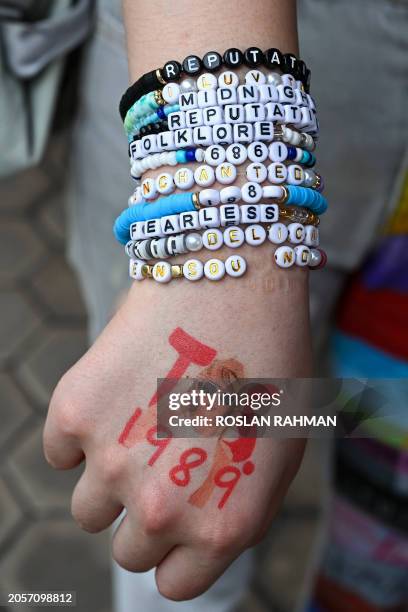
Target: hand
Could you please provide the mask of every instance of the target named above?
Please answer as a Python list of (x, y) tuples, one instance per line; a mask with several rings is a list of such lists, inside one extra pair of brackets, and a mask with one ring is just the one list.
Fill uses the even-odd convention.
[[(175, 282), (164, 288), (148, 281), (131, 291), (128, 298), (90, 350), (61, 380), (53, 396), (44, 433), (45, 454), (51, 465), (59, 469), (71, 469), (86, 458), (86, 468), (73, 493), (72, 512), (80, 527), (93, 533), (108, 528), (125, 508), (127, 512), (113, 538), (113, 557), (123, 568), (138, 572), (157, 567), (156, 578), (159, 591), (172, 600), (190, 599), (208, 589), (238, 555), (261, 538), (275, 514), (300, 463), (304, 446), (303, 440), (243, 439), (235, 441), (212, 438), (178, 439), (156, 439), (156, 377), (205, 376), (296, 376), (306, 375), (308, 368), (303, 347), (308, 345), (307, 308), (293, 308), (293, 300), (305, 293), (305, 282), (300, 271), (293, 270), (291, 291), (265, 293), (260, 282), (250, 294), (234, 278), (212, 286), (185, 284), (182, 295)], [(277, 299), (284, 315), (279, 326), (273, 324), (274, 303)], [(244, 315), (224, 316), (222, 312), (233, 313), (238, 302)]]

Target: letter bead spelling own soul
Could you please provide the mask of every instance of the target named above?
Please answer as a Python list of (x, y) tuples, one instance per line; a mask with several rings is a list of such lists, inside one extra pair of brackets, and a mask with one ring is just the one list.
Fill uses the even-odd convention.
[[(231, 47), (222, 54), (212, 50), (202, 56), (189, 55), (182, 61), (170, 60), (162, 67), (145, 74), (126, 90), (121, 99), (119, 108), (128, 140), (131, 174), (137, 185), (127, 207), (115, 221), (114, 232), (129, 258), (129, 275), (136, 280), (152, 279), (164, 285), (174, 279), (217, 281), (227, 277), (238, 278), (247, 272), (248, 264), (238, 250), (245, 244), (253, 247), (270, 244), (272, 261), (280, 268), (300, 267), (315, 270), (324, 266), (327, 260), (325, 252), (319, 248), (319, 218), (327, 208), (322, 176), (314, 169), (316, 164), (315, 149), (319, 128), (315, 101), (310, 94), (310, 71), (304, 62), (292, 54), (282, 54), (276, 47), (263, 51), (256, 46), (243, 51)], [(213, 257), (221, 247), (227, 253), (226, 257)], [(149, 177), (150, 170), (162, 170)], [(208, 256), (197, 258), (199, 250)]]

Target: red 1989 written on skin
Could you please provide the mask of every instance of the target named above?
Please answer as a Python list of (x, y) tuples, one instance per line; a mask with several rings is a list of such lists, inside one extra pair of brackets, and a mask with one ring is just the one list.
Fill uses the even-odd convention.
[[(210, 380), (218, 384), (228, 384), (234, 378), (243, 377), (243, 367), (236, 359), (216, 360), (216, 350), (202, 343), (180, 328), (176, 328), (168, 338), (169, 344), (177, 351), (178, 356), (167, 374), (165, 381), (154, 394), (145, 410), (137, 407), (125, 425), (118, 439), (118, 443), (129, 448), (142, 441), (146, 441), (156, 449), (148, 460), (148, 465), (152, 467), (171, 443), (171, 434), (162, 427), (161, 431), (169, 435), (165, 438), (157, 439), (158, 427), (152, 424), (156, 418), (156, 408), (158, 399), (170, 391), (191, 365), (208, 366), (196, 377), (202, 380)], [(218, 503), (219, 510), (223, 508), (243, 474), (248, 476), (254, 472), (255, 465), (250, 459), (256, 444), (256, 437), (243, 437), (239, 435), (236, 440), (226, 440), (219, 437), (212, 458), (208, 457), (207, 451), (197, 446), (187, 449), (180, 455), (179, 462), (169, 470), (169, 478), (175, 486), (187, 487), (191, 480), (190, 471), (210, 461), (208, 475), (198, 488), (187, 498), (190, 504), (202, 508), (207, 504), (216, 488), (226, 490)]]

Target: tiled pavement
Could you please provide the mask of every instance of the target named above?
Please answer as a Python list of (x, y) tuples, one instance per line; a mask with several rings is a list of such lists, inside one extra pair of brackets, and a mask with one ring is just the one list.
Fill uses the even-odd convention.
[[(41, 431), (50, 394), (59, 377), (84, 351), (86, 344), (86, 318), (77, 283), (64, 258), (63, 187), (67, 153), (60, 138), (54, 138), (43, 163), (38, 167), (0, 183), (0, 592), (36, 590), (76, 590), (78, 594), (77, 612), (106, 612), (111, 611), (109, 573), (109, 540), (107, 534), (92, 536), (80, 531), (69, 516), (70, 493), (78, 475), (78, 471), (64, 473), (51, 471), (43, 458), (41, 448)], [(279, 516), (275, 521), (267, 540), (257, 549), (257, 563), (252, 590), (241, 607), (241, 612), (292, 612), (300, 589), (316, 528), (320, 505), (321, 477), (318, 468), (322, 454), (314, 442), (309, 448), (302, 468)], [(32, 612), (28, 606), (9, 610)]]

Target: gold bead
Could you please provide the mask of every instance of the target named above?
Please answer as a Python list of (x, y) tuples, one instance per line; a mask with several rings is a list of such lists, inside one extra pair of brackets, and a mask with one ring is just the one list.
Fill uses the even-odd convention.
[(153, 266), (148, 264), (143, 264), (141, 271), (142, 275), (146, 278), (152, 278), (153, 275), (152, 274)]
[(165, 105), (165, 101), (163, 97), (162, 92), (161, 90), (156, 90), (154, 93), (154, 99), (157, 105), (161, 106)]
[(155, 75), (156, 73), (156, 77), (159, 82), (164, 85), (166, 84), (166, 82), (162, 76), (161, 71), (160, 69), (157, 69)]
[(171, 270), (172, 278), (180, 278), (184, 276), (183, 271), (183, 265), (179, 264), (175, 265), (172, 265)]
[(196, 210), (200, 210), (203, 206), (200, 204), (199, 199), (199, 194), (198, 192), (194, 192), (192, 195), (192, 202)]

